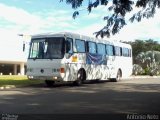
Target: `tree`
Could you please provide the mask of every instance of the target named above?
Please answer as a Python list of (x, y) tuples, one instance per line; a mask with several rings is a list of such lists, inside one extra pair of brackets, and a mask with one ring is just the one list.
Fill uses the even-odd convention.
[(145, 74), (156, 75), (160, 73), (158, 73), (160, 70), (160, 52), (158, 51), (145, 51), (147, 52), (142, 52), (138, 54), (136, 58), (138, 62), (137, 64), (141, 66), (145, 71)]
[(137, 63), (136, 57), (138, 57), (136, 56), (142, 52), (151, 51), (159, 51), (160, 53), (160, 44), (158, 42), (151, 39), (147, 40), (138, 40), (126, 42), (127, 41), (120, 41), (122, 42), (130, 44), (132, 47), (133, 62), (134, 64)]
[[(104, 14), (104, 20), (107, 22), (105, 26), (100, 30), (96, 32), (95, 31), (96, 36), (101, 36), (102, 38), (105, 36), (109, 37), (111, 34), (113, 35), (117, 33), (127, 24), (126, 21), (126, 13), (130, 12), (133, 10), (134, 6), (141, 9), (129, 19), (132, 23), (135, 20), (139, 22), (140, 22), (142, 18), (148, 18), (153, 17), (156, 11), (156, 8), (160, 8), (160, 0), (88, 0), (88, 5), (87, 9), (89, 13), (91, 12), (93, 8), (97, 8), (96, 7), (101, 5), (106, 7), (110, 12), (112, 12), (114, 13), (110, 15), (112, 16), (107, 15), (105, 16)], [(77, 10), (76, 9), (82, 6), (82, 3), (86, 0), (65, 0), (67, 5), (68, 4), (71, 4), (73, 9)], [(78, 14), (79, 16), (79, 11), (75, 11), (73, 14), (73, 18), (76, 18)], [(110, 2), (112, 3), (109, 7), (108, 4)], [(64, 0), (59, 0), (61, 1), (59, 2), (63, 2)]]

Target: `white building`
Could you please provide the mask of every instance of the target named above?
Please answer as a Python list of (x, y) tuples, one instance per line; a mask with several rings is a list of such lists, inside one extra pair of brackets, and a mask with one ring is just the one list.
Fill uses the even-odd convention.
[[(24, 36), (20, 36), (16, 34), (6, 34), (2, 32), (0, 32), (0, 75), (25, 75), (26, 64), (28, 53), (28, 49), (29, 45), (27, 44), (25, 51), (23, 51), (23, 44), (26, 39), (26, 37)], [(27, 39), (29, 39), (28, 36)]]

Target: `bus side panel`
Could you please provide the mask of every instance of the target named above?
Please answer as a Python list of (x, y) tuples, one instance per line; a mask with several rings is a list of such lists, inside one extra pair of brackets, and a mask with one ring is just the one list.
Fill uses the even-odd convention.
[(88, 76), (87, 79), (91, 80), (94, 79), (99, 79), (103, 80), (101, 79), (107, 79), (108, 77), (109, 72), (108, 74), (108, 72), (109, 70), (107, 66), (107, 57), (103, 55), (95, 54), (90, 54), (89, 52), (89, 57), (87, 62), (87, 66), (86, 68)]
[(91, 65), (87, 64), (86, 66), (87, 80), (97, 79), (98, 77), (98, 75), (99, 73), (96, 65), (92, 64)]
[[(64, 78), (63, 76), (64, 81), (73, 81), (77, 80), (77, 74), (80, 69), (84, 69), (86, 73), (86, 64), (85, 59), (86, 61), (86, 57), (85, 53), (75, 53), (68, 59), (64, 59), (63, 62), (65, 65), (65, 73)], [(76, 57), (76, 61), (75, 59)]]
[[(65, 65), (65, 73), (64, 78), (63, 76), (64, 81), (73, 81), (77, 80), (77, 74), (80, 69), (83, 69), (85, 71), (86, 75), (86, 80), (100, 79), (104, 79), (104, 80), (108, 78), (109, 74), (109, 70), (107, 65), (88, 64), (86, 62), (86, 53), (74, 53), (69, 59), (65, 59), (63, 60)], [(77, 57), (77, 61), (74, 61), (73, 63), (73, 57), (77, 56), (75, 57)], [(107, 63), (107, 58), (106, 61)]]
[(120, 69), (122, 73), (122, 78), (126, 78), (130, 76), (132, 73), (132, 57), (117, 56), (114, 56), (114, 60), (110, 62), (112, 63), (110, 70), (110, 74), (111, 74), (110, 78), (116, 78), (118, 70)]

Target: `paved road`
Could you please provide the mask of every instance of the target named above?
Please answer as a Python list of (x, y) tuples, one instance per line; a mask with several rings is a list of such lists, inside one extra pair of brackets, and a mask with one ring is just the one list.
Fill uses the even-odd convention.
[(97, 113), (155, 113), (160, 113), (160, 78), (154, 78), (150, 79), (132, 79), (124, 80), (118, 83), (114, 82), (95, 83), (85, 84), (79, 87), (75, 87), (68, 85), (61, 86), (57, 86), (50, 88), (46, 87), (45, 84), (38, 85), (22, 88), (17, 88), (5, 90), (0, 90), (0, 113), (24, 114), (30, 114), (28, 113), (37, 114), (45, 114), (68, 113), (88, 113), (92, 114)]

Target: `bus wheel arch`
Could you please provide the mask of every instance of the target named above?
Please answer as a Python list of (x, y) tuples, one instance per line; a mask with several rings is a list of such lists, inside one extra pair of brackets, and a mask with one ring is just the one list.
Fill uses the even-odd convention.
[(122, 76), (122, 70), (119, 68), (117, 72), (117, 77), (118, 81), (121, 80)]
[(80, 68), (77, 73), (77, 78), (75, 82), (74, 80), (74, 85), (79, 86), (86, 80), (86, 72), (84, 68)]
[(121, 80), (122, 76), (122, 71), (120, 67), (117, 71), (116, 78), (112, 78), (111, 81), (113, 82), (117, 82)]

